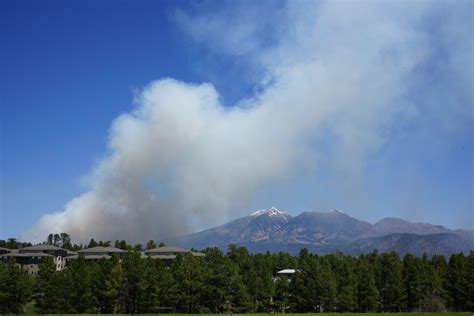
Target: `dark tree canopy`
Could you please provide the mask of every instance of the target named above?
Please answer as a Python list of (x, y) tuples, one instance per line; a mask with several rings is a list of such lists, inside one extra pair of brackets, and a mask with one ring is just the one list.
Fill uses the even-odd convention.
[[(110, 260), (85, 260), (83, 256), (71, 261), (63, 271), (56, 271), (53, 259), (45, 257), (36, 275), (27, 274), (23, 268), (12, 261), (0, 262), (0, 313), (21, 313), (28, 305), (28, 310), (40, 313), (160, 313), (169, 312), (182, 313), (267, 312), (383, 312), (416, 311), (474, 311), (474, 253), (452, 255), (448, 261), (442, 256), (418, 257), (408, 254), (401, 258), (395, 253), (372, 253), (355, 257), (336, 253), (320, 256), (303, 249), (297, 257), (282, 253), (251, 254), (243, 247), (230, 245), (227, 254), (216, 248), (204, 249), (205, 257), (195, 257), (190, 254), (178, 255), (171, 265), (166, 265), (160, 259), (142, 258), (142, 245), (131, 245), (123, 240), (115, 242), (115, 246), (129, 251), (120, 258), (114, 255)], [(83, 245), (72, 245), (68, 234), (51, 234), (46, 241), (71, 249), (82, 249)], [(287, 268), (296, 269), (295, 275), (279, 276), (276, 272)], [(110, 242), (91, 239), (88, 246), (110, 245)], [(145, 249), (157, 247), (155, 241), (148, 241)], [(2, 243), (19, 247), (14, 239)]]

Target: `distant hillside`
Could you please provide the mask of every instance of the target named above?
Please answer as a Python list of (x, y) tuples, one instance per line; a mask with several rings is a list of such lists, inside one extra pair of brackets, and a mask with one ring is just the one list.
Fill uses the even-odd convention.
[(376, 249), (380, 252), (388, 252), (395, 251), (402, 254), (409, 253), (419, 256), (424, 255), (422, 253), (443, 255), (448, 256), (452, 254), (461, 252), (468, 253), (471, 249), (474, 250), (474, 247), (458, 235), (451, 233), (440, 233), (436, 234), (422, 235), (403, 233), (393, 233), (385, 236), (361, 239), (355, 241), (343, 246), (341, 249), (344, 253), (355, 255), (362, 253), (366, 253)]
[(354, 218), (338, 210), (333, 210), (326, 212), (306, 212), (294, 217), (273, 207), (257, 211), (247, 216), (207, 230), (171, 239), (167, 242), (186, 247), (203, 248), (210, 246), (216, 246), (225, 250), (230, 243), (247, 247), (251, 252), (282, 251), (296, 254), (303, 248), (322, 254), (337, 251), (355, 255), (371, 252), (375, 249), (381, 252), (395, 251), (403, 254), (408, 252), (417, 255), (421, 255), (425, 252), (430, 255), (437, 254), (447, 255), (474, 250), (474, 230), (451, 230), (442, 226), (425, 223), (414, 223), (398, 218), (385, 218), (373, 224)]
[(451, 230), (443, 226), (439, 225), (434, 225), (426, 223), (413, 223), (402, 219), (396, 218), (384, 218), (373, 225), (374, 230), (377, 234), (384, 235), (396, 233), (403, 233), (425, 235), (429, 234), (446, 233), (451, 232)]
[(223, 225), (197, 233), (176, 238), (172, 242), (179, 245), (188, 245), (195, 248), (202, 248), (210, 246), (217, 246), (221, 248), (226, 248), (228, 244), (232, 243), (237, 244), (265, 242), (277, 231), (289, 223), (292, 218), (288, 213), (280, 211), (273, 207), (268, 209), (255, 212), (248, 216), (235, 220)]
[(373, 226), (366, 222), (355, 219), (340, 211), (336, 210), (332, 210), (324, 213), (314, 212), (305, 212), (293, 218), (283, 227), (273, 234), (271, 240), (286, 243), (291, 243), (315, 245), (323, 245), (345, 243), (353, 240), (363, 235), (368, 232), (373, 232)]

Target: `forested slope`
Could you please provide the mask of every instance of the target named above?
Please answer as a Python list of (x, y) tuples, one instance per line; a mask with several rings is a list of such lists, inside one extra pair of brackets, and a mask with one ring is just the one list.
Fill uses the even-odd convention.
[[(140, 251), (131, 250), (120, 260), (116, 258), (89, 263), (81, 257), (61, 272), (56, 272), (52, 260), (45, 259), (37, 275), (29, 275), (12, 262), (0, 262), (0, 313), (18, 313), (25, 310), (43, 313), (130, 313), (169, 312), (189, 313), (208, 312), (216, 313), (225, 311), (244, 312), (288, 311), (299, 312), (325, 311), (352, 312), (441, 311), (445, 310), (464, 311), (474, 311), (474, 253), (453, 255), (447, 260), (442, 256), (418, 257), (408, 254), (402, 258), (396, 253), (372, 253), (355, 257), (337, 253), (319, 256), (302, 249), (298, 256), (281, 253), (249, 254), (245, 248), (231, 245), (226, 255), (216, 248), (207, 248), (205, 257), (179, 256), (170, 267), (165, 267), (160, 260), (142, 259)], [(285, 268), (293, 268), (297, 270), (289, 282), (286, 277), (275, 278), (276, 272)]]

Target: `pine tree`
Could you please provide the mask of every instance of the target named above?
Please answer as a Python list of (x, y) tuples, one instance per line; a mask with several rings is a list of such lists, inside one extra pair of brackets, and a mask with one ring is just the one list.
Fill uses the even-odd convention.
[(144, 293), (145, 289), (144, 280), (144, 264), (141, 258), (141, 252), (128, 251), (123, 258), (122, 265), (124, 273), (124, 282), (126, 289), (127, 293), (126, 308), (127, 312), (132, 313), (136, 313), (142, 310), (143, 305)]
[(120, 302), (119, 295), (123, 282), (123, 274), (121, 265), (119, 262), (117, 257), (113, 256), (111, 260), (102, 259), (95, 263), (90, 263), (87, 267), (91, 270), (92, 284), (92, 294), (97, 299), (99, 311), (102, 313), (117, 313), (122, 311), (122, 305)]
[(474, 253), (472, 250), (469, 255), (466, 259), (465, 267), (464, 272), (466, 281), (465, 282), (467, 288), (466, 291), (467, 293), (465, 306), (467, 311), (474, 311)]
[(421, 260), (421, 270), (422, 278), (421, 276), (422, 299), (420, 305), (420, 310), (423, 311), (441, 312), (446, 310), (446, 293), (443, 287), (443, 281), (436, 268), (433, 263), (428, 260), (425, 254)]
[(158, 312), (160, 304), (160, 283), (163, 271), (165, 269), (163, 263), (159, 260), (148, 258), (144, 259), (144, 295), (142, 307), (140, 312)]
[(22, 267), (16, 265), (14, 260), (12, 258), (7, 264), (0, 262), (0, 314), (13, 313), (17, 314), (21, 313), (25, 304), (29, 302), (32, 294), (33, 281), (30, 275), (27, 274)]
[(91, 313), (95, 312), (100, 308), (96, 298), (92, 293), (93, 283), (92, 265), (87, 263), (83, 256), (79, 255), (78, 259), (73, 261), (70, 267), (68, 276), (70, 288), (68, 304), (73, 308), (73, 313)]
[(62, 244), (61, 247), (66, 249), (70, 249), (72, 248), (71, 239), (70, 235), (66, 233), (60, 233), (60, 236)]
[(153, 249), (157, 247), (157, 246), (154, 240), (151, 240), (147, 242), (146, 247), (147, 250)]
[(354, 270), (352, 259), (350, 257), (346, 257), (341, 253), (336, 253), (336, 254), (327, 256), (327, 257), (331, 263), (332, 270), (336, 276), (337, 284), (337, 310), (343, 312), (350, 312), (355, 309), (356, 301), (356, 296), (357, 279)]
[(294, 276), (290, 285), (291, 298), (291, 302), (294, 309), (299, 312), (309, 312), (314, 311), (323, 312), (321, 311), (329, 312), (334, 310), (336, 305), (337, 285), (336, 278), (330, 267), (329, 261), (324, 258), (307, 254), (303, 252), (299, 259), (298, 271)]
[(49, 245), (53, 245), (53, 243), (54, 233), (53, 235), (52, 233), (48, 235), (47, 240), (47, 244)]
[(335, 276), (330, 267), (329, 263), (324, 257), (320, 258), (321, 264), (319, 274), (320, 277), (316, 279), (316, 283), (317, 287), (316, 290), (319, 295), (319, 299), (317, 299), (320, 311), (328, 311), (326, 312), (334, 311), (336, 304), (337, 286), (337, 282)]
[(306, 290), (306, 286), (303, 273), (302, 274), (301, 263), (295, 273), (292, 277), (291, 283), (289, 285), (289, 301), (290, 309), (294, 312), (305, 312), (307, 308), (306, 295), (302, 295)]
[(199, 312), (201, 305), (202, 297), (204, 286), (204, 276), (202, 262), (200, 259), (190, 255), (178, 255), (172, 266), (172, 271), (174, 279), (176, 280), (179, 291), (179, 295), (177, 298), (177, 303), (176, 308), (178, 312), (195, 313)]
[(357, 271), (357, 276), (358, 280), (357, 285), (357, 310), (360, 312), (375, 312), (378, 310), (380, 297), (376, 284), (375, 279), (375, 275), (373, 271), (373, 267), (369, 263), (367, 259), (366, 261), (363, 257), (359, 259)]
[(274, 302), (278, 308), (279, 313), (280, 312), (286, 312), (290, 306), (290, 285), (291, 281), (288, 277), (284, 276), (280, 276), (282, 277), (277, 277), (275, 283), (275, 291)]
[(87, 247), (88, 248), (90, 248), (99, 246), (99, 244), (92, 238), (89, 243)]
[(380, 284), (381, 309), (385, 312), (399, 312), (404, 308), (405, 304), (404, 287), (402, 273), (402, 264), (396, 252), (380, 254), (380, 272), (379, 276)]
[(405, 254), (403, 261), (403, 267), (404, 283), (406, 294), (407, 311), (420, 311), (422, 303), (424, 294), (422, 285), (423, 277), (423, 273), (421, 264), (421, 260), (417, 258), (410, 254)]
[(125, 240), (119, 240), (121, 241), (116, 240), (114, 246), (117, 248), (124, 250), (131, 250), (131, 246), (129, 246)]
[(246, 311), (251, 303), (247, 292), (239, 272), (238, 266), (235, 262), (224, 256), (220, 250), (216, 248), (212, 248), (207, 251), (205, 259), (205, 276), (206, 284), (203, 297), (205, 306), (215, 313), (221, 312), (232, 307), (239, 312)]
[(290, 285), (290, 305), (292, 309), (297, 312), (309, 312), (314, 311), (315, 306), (312, 301), (312, 296), (310, 292), (314, 284), (311, 284), (309, 276), (311, 275), (312, 257), (308, 253), (307, 249), (302, 249), (298, 257), (297, 267), (296, 272), (293, 276)]
[(56, 271), (55, 264), (52, 257), (44, 257), (39, 267), (38, 273), (35, 280), (35, 298), (37, 310), (41, 313), (54, 313), (58, 311), (60, 307), (53, 303), (53, 301), (57, 301), (57, 297), (61, 293), (57, 293), (57, 289), (54, 278)]
[(178, 309), (179, 302), (181, 294), (180, 291), (179, 286), (177, 282), (173, 276), (173, 273), (171, 269), (166, 268), (161, 272), (160, 276), (160, 280), (158, 288), (159, 290), (159, 297), (160, 307), (163, 311), (168, 312), (176, 312)]
[(448, 280), (449, 302), (451, 308), (457, 311), (461, 311), (466, 310), (466, 303), (468, 295), (467, 291), (469, 287), (467, 283), (465, 271), (465, 256), (461, 253), (459, 254), (453, 254), (449, 260), (447, 280)]

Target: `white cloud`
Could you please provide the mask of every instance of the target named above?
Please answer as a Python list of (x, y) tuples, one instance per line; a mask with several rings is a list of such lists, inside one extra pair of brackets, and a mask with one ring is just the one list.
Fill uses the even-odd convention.
[[(222, 105), (212, 84), (193, 85), (170, 79), (153, 81), (136, 96), (136, 110), (119, 116), (112, 124), (109, 141), (110, 153), (91, 174), (90, 191), (72, 200), (58, 213), (44, 215), (32, 229), (24, 234), (24, 239), (39, 240), (51, 232), (68, 231), (77, 241), (89, 238), (143, 240), (172, 236), (221, 222), (240, 214), (248, 206), (257, 190), (274, 182), (288, 181), (301, 170), (317, 170), (317, 161), (322, 158), (333, 161), (332, 167), (347, 178), (358, 179), (364, 172), (364, 161), (386, 142), (397, 120), (422, 115), (426, 109), (414, 104), (410, 97), (413, 75), (430, 55), (429, 34), (422, 21), (430, 14), (429, 3), (331, 2), (320, 4), (290, 1), (284, 11), (278, 11), (278, 41), (270, 45), (262, 45), (261, 23), (268, 29), (267, 21), (254, 23), (255, 18), (242, 18), (243, 9), (232, 15), (227, 8), (224, 15), (207, 13), (195, 16), (178, 13), (176, 19), (197, 40), (218, 46), (217, 50), (228, 54), (243, 55), (266, 69), (271, 79), (262, 92), (230, 108)], [(472, 82), (472, 72), (460, 69), (467, 82)], [(318, 144), (328, 139), (330, 143), (325, 153)], [(460, 38), (472, 44), (472, 39)], [(453, 24), (466, 22), (453, 20)]]

